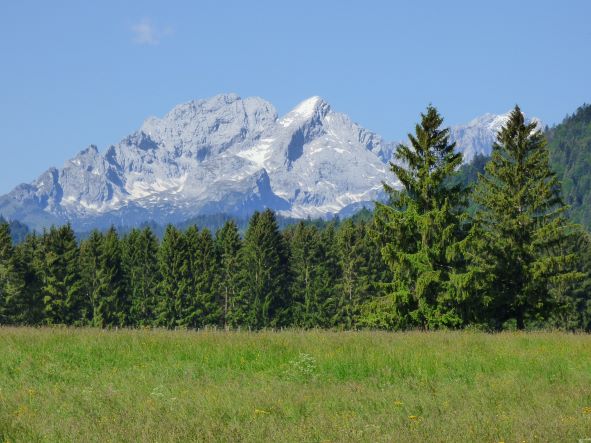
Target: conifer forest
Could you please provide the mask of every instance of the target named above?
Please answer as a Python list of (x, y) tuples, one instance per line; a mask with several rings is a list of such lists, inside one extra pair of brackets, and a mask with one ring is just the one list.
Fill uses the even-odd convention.
[(346, 329), (423, 330), (473, 328), (485, 330), (557, 328), (567, 330), (591, 329), (591, 239), (585, 227), (574, 222), (588, 223), (584, 209), (563, 192), (561, 180), (581, 195), (584, 191), (552, 163), (564, 153), (548, 144), (560, 145), (561, 128), (541, 132), (515, 107), (506, 125), (500, 130), (490, 158), (479, 159), (481, 166), (465, 165), (450, 139), (441, 114), (429, 105), (405, 144), (398, 145), (390, 172), (403, 184), (400, 190), (384, 185), (390, 199), (350, 219), (327, 221), (299, 221), (281, 229), (276, 216), (270, 209), (253, 214), (244, 230), (232, 219), (214, 232), (194, 225), (181, 229), (170, 224), (160, 236), (149, 227), (120, 232), (114, 227), (105, 232), (94, 231), (80, 239), (69, 225), (58, 226), (14, 240), (14, 224), (0, 224), (0, 323), (14, 325), (68, 325), (106, 328), (131, 327), (260, 329), (285, 327)]

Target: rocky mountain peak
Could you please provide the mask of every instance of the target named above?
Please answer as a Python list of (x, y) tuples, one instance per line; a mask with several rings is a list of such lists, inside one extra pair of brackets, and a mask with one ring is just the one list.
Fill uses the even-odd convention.
[[(162, 223), (181, 221), (197, 215), (220, 213), (243, 216), (268, 207), (288, 217), (330, 217), (337, 214), (348, 214), (383, 197), (383, 182), (399, 186), (387, 168), (396, 144), (384, 141), (381, 137), (352, 121), (346, 114), (335, 112), (327, 102), (317, 96), (307, 98), (279, 119), (273, 104), (259, 97), (242, 98), (236, 94), (223, 94), (203, 100), (195, 100), (176, 106), (162, 117), (149, 117), (138, 130), (101, 152), (92, 145), (65, 163), (61, 169), (51, 168), (31, 184), (18, 186), (11, 193), (0, 197), (0, 214), (8, 219), (17, 219), (37, 229), (53, 223), (71, 222), (76, 229), (85, 230), (117, 224), (134, 225), (150, 220)], [(494, 135), (505, 117), (486, 114), (466, 125), (452, 128), (452, 135), (469, 160), (476, 152), (489, 152)]]
[[(457, 149), (463, 152), (464, 162), (470, 162), (477, 155), (490, 156), (498, 131), (507, 123), (511, 110), (503, 114), (497, 114), (487, 113), (472, 120), (468, 124), (455, 126), (451, 128), (450, 133), (451, 139), (456, 142)], [(537, 122), (540, 129), (542, 128), (542, 123), (536, 116), (528, 120)]]
[(280, 125), (287, 128), (295, 124), (296, 125), (311, 121), (318, 121), (327, 115), (331, 109), (330, 105), (319, 96), (313, 96), (303, 101), (287, 114), (278, 121)]

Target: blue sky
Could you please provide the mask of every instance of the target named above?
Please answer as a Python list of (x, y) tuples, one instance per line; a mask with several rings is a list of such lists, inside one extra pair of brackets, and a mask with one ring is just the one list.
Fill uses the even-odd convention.
[(116, 1), (25, 1), (3, 2), (0, 20), (0, 192), (7, 192), (18, 183), (31, 181), (51, 165), (58, 166), (91, 143), (102, 149), (138, 128), (147, 115), (161, 116), (177, 103), (231, 91), (243, 96), (258, 95), (271, 101), (282, 114), (308, 96), (321, 95), (337, 110), (347, 113), (357, 122), (389, 139), (398, 139), (411, 130), (419, 114), (430, 101), (440, 109), (449, 124), (463, 123), (485, 112), (502, 113), (518, 102), (526, 113), (554, 124), (591, 98), (591, 2), (587, 0), (539, 1), (317, 1)]

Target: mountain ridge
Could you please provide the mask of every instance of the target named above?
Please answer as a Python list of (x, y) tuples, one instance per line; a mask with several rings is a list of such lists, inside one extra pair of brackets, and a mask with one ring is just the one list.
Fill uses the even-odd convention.
[[(66, 162), (61, 169), (51, 167), (32, 183), (19, 185), (0, 198), (0, 214), (6, 218), (19, 220), (34, 228), (69, 222), (77, 229), (88, 229), (116, 224), (134, 225), (150, 219), (160, 223), (176, 222), (200, 215), (219, 213), (244, 216), (261, 209), (270, 208), (287, 217), (304, 218), (325, 218), (340, 214), (345, 215), (384, 197), (382, 184), (399, 185), (387, 168), (397, 143), (390, 142), (352, 121), (346, 114), (337, 112), (321, 97), (315, 96), (305, 100), (281, 117), (271, 103), (259, 97), (242, 98), (236, 94), (229, 93), (177, 105), (162, 117), (148, 117), (138, 130), (100, 152), (96, 146), (91, 145)], [(467, 128), (453, 127), (450, 132), (465, 153), (476, 153), (485, 150), (494, 128), (487, 119), (480, 127), (474, 119)]]

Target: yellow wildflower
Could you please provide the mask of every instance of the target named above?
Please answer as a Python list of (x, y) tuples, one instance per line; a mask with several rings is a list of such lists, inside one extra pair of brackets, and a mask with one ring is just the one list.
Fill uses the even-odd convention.
[(18, 417), (24, 415), (28, 413), (28, 409), (26, 405), (20, 405), (16, 411), (15, 410), (14, 415)]
[(572, 416), (565, 416), (561, 417), (561, 422), (564, 423), (568, 424), (572, 424), (576, 423), (577, 420), (576, 417)]

